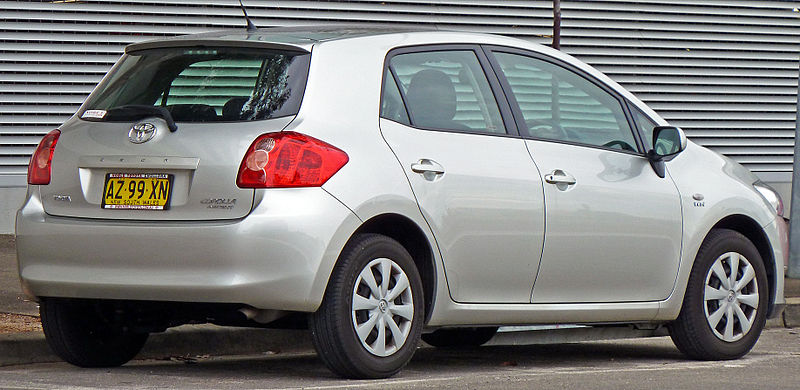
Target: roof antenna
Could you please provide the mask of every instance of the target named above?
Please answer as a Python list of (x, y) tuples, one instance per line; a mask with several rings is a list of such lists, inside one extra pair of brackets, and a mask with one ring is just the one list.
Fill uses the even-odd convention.
[(247, 14), (246, 10), (242, 2), (242, 0), (239, 0), (240, 5), (243, 13), (245, 17), (247, 23), (247, 27), (246, 28), (248, 32), (252, 32), (257, 31), (257, 28), (251, 20)]

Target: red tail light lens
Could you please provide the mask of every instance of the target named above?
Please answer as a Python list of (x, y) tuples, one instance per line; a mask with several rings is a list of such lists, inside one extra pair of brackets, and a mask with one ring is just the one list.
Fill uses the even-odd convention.
[(51, 164), (55, 147), (60, 135), (60, 130), (54, 130), (43, 137), (34, 153), (33, 154), (29, 163), (27, 180), (29, 184), (44, 185), (49, 184), (51, 179)]
[(309, 136), (294, 132), (279, 132), (265, 134), (258, 137), (248, 149), (241, 163), (237, 179), (237, 185), (242, 188), (275, 188), (298, 187), (317, 187), (322, 185), (348, 162), (349, 158), (345, 152), (329, 144)]

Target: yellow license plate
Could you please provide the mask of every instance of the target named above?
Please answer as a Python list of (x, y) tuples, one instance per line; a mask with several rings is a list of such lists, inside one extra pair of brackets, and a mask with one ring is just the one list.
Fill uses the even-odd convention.
[(169, 210), (172, 187), (173, 175), (167, 174), (139, 173), (108, 173), (106, 177), (103, 194), (102, 208), (107, 209), (148, 210)]

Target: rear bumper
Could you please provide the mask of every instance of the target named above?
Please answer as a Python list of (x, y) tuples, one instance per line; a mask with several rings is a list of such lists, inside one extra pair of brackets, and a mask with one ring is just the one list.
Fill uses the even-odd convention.
[(239, 303), (265, 309), (314, 311), (320, 303), (333, 265), (342, 247), (360, 222), (353, 213), (321, 188), (267, 190), (248, 216), (242, 219), (223, 221), (151, 222), (98, 220), (75, 218), (54, 217), (44, 213), (37, 189), (33, 188), (21, 210), (17, 214), (16, 228), (19, 271), (25, 293), (32, 297), (58, 297), (196, 302)]

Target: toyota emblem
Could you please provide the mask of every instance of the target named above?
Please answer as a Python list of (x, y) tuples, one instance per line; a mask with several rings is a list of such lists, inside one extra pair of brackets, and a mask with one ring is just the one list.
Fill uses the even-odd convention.
[(128, 136), (131, 143), (140, 144), (148, 141), (154, 137), (156, 133), (156, 127), (154, 124), (147, 122), (141, 122), (143, 123), (138, 123), (132, 126), (130, 130)]

